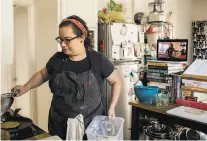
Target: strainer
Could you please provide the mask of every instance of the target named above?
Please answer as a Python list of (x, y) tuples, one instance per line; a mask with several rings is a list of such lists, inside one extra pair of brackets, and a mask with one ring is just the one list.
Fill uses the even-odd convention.
[(7, 113), (7, 111), (11, 106), (13, 104), (14, 98), (12, 97), (14, 97), (20, 92), (18, 91), (11, 93), (5, 93), (1, 94), (1, 117), (6, 111)]

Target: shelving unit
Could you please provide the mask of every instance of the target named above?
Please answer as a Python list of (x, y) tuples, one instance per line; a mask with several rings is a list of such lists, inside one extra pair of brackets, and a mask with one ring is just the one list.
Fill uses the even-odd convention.
[(159, 39), (173, 39), (173, 25), (171, 23), (162, 21), (156, 21), (152, 22), (149, 22), (145, 25), (147, 29), (151, 27), (151, 26), (157, 29), (154, 30), (160, 31), (158, 32), (161, 33), (157, 36), (159, 36)]

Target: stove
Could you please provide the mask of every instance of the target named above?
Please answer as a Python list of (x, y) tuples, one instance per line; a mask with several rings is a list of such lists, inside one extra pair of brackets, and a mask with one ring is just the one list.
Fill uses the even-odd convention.
[[(35, 125), (33, 124), (31, 124), (31, 125), (27, 127), (20, 130), (11, 130), (7, 129), (9, 130), (5, 129), (5, 130), (9, 132), (10, 138), (12, 140), (22, 140), (30, 138), (41, 134), (46, 133), (46, 132)], [(9, 109), (9, 113), (7, 113), (7, 117), (9, 114), (10, 116), (13, 115), (14, 111), (10, 110)], [(6, 119), (5, 119), (5, 121), (10, 121)], [(18, 117), (21, 117), (19, 114)]]
[(10, 139), (13, 140), (21, 140), (32, 137), (36, 135), (36, 132), (34, 127), (31, 126), (27, 128), (19, 131), (17, 132), (9, 132), (10, 134)]

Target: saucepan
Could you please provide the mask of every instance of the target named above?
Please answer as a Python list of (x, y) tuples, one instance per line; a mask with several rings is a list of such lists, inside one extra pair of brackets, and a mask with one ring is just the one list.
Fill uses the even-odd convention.
[(196, 130), (188, 129), (183, 129), (178, 135), (178, 139), (181, 140), (200, 140), (201, 139), (200, 135)]

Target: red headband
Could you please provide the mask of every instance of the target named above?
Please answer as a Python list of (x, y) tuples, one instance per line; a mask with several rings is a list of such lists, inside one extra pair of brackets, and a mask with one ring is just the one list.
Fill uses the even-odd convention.
[(86, 39), (87, 36), (87, 31), (83, 25), (78, 21), (74, 19), (63, 19), (62, 22), (69, 21), (75, 24), (82, 32), (84, 35)]

